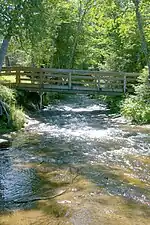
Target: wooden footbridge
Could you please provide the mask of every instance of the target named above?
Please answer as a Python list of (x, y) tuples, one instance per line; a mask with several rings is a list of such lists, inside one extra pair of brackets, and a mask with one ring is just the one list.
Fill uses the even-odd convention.
[(104, 95), (120, 95), (124, 93), (133, 91), (132, 84), (136, 82), (136, 78), (140, 75), (137, 73), (114, 72), (96, 71), (79, 70), (61, 69), (39, 68), (21, 67), (3, 67), (0, 76), (0, 84), (6, 85), (13, 88), (35, 92), (43, 93), (48, 92), (76, 93), (85, 93), (89, 94), (98, 93)]

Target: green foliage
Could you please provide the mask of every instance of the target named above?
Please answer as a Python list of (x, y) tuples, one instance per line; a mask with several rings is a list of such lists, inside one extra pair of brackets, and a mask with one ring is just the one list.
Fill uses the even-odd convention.
[[(23, 35), (22, 31), (26, 37), (32, 37), (33, 39), (33, 34), (37, 33), (34, 36), (36, 39), (38, 35), (44, 27), (44, 21), (43, 12), (42, 14), (44, 7), (43, 0), (39, 1), (39, 0), (30, 1), (30, 0), (23, 1), (25, 0), (11, 0), (7, 1), (3, 0), (0, 0), (0, 31), (3, 36), (14, 36), (19, 35), (19, 37)], [(41, 26), (38, 25), (41, 24)]]
[(16, 106), (16, 95), (14, 91), (13, 90), (6, 87), (2, 85), (0, 85), (0, 98), (3, 102), (7, 104), (7, 110), (10, 116), (11, 121), (11, 125), (10, 127), (10, 123), (8, 127), (6, 115), (4, 113), (1, 117), (0, 115), (0, 133), (3, 132), (7, 131), (11, 129), (15, 129), (16, 130), (21, 129), (21, 127), (23, 127), (25, 120), (25, 115), (23, 111), (17, 107)]
[(112, 113), (116, 113), (120, 112), (121, 104), (122, 106), (122, 101), (124, 100), (124, 96), (123, 95), (121, 96), (107, 96), (99, 95), (95, 95), (94, 98), (98, 99), (103, 102), (107, 104), (108, 108), (110, 109)]
[(140, 100), (137, 96), (129, 96), (131, 97), (127, 97), (122, 106), (121, 112), (125, 117), (129, 119), (133, 122), (137, 123), (142, 124), (150, 122), (150, 104), (145, 102), (145, 101)]
[(15, 92), (13, 90), (6, 87), (2, 85), (0, 85), (0, 99), (10, 105), (15, 104)]
[[(43, 65), (47, 67), (63, 68), (94, 69), (99, 69), (131, 72), (140, 71), (146, 64), (145, 56), (142, 51), (140, 36), (137, 27), (137, 21), (134, 4), (130, 1), (98, 0), (99, 1), (89, 0), (85, 0), (67, 1), (63, 0), (55, 1), (54, 0), (30, 1), (19, 0), (13, 1), (8, 1), (0, 0), (2, 6), (0, 10), (0, 30), (3, 35), (9, 27), (11, 22), (13, 37), (10, 44), (8, 55), (13, 66), (14, 65), (23, 65), (27, 66), (34, 65), (38, 66)], [(149, 5), (148, 1), (141, 1), (140, 6), (140, 10), (143, 20), (143, 26), (148, 44), (150, 48), (150, 37), (149, 26), (150, 24), (148, 7)]]
[(127, 96), (121, 107), (121, 112), (125, 117), (129, 119), (133, 122), (142, 124), (145, 123), (149, 123), (150, 121), (150, 85), (148, 81), (148, 74), (145, 69), (144, 71), (140, 76), (138, 79), (139, 80), (139, 84), (136, 86), (134, 86), (135, 91), (135, 95)]
[(25, 122), (25, 115), (22, 109), (21, 109), (17, 107), (13, 106), (14, 107), (11, 107), (10, 111), (12, 123), (13, 128), (16, 130), (18, 130), (22, 128)]
[(123, 102), (124, 96), (105, 96), (105, 101), (110, 109), (111, 111), (115, 113), (120, 111), (121, 104), (122, 100)]
[(65, 99), (66, 95), (61, 93), (55, 92), (57, 93), (53, 92), (51, 93), (45, 93), (45, 95), (43, 97), (43, 105), (49, 105), (49, 104), (59, 100)]

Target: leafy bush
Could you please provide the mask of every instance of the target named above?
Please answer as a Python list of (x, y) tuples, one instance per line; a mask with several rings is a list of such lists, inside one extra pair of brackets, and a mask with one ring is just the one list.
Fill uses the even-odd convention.
[[(11, 124), (8, 124), (8, 119), (5, 113), (4, 112), (2, 116), (0, 116), (0, 132), (6, 131), (8, 128), (9, 127), (9, 129), (13, 129), (12, 128), (18, 130), (22, 128), (20, 127), (23, 127), (25, 120), (25, 115), (22, 110), (16, 107), (16, 94), (13, 90), (6, 87), (2, 85), (0, 85), (0, 100), (2, 100), (5, 104), (6, 102), (6, 109), (10, 117), (11, 123)], [(11, 125), (11, 127), (10, 126)]]
[(13, 90), (6, 87), (2, 85), (0, 85), (0, 99), (6, 103), (10, 105), (15, 104), (15, 92)]
[(107, 96), (101, 95), (95, 94), (97, 95), (92, 95), (91, 98), (95, 98), (100, 100), (102, 102), (106, 103), (109, 108), (113, 114), (114, 113), (120, 112), (120, 109), (122, 101), (124, 98), (124, 96), (123, 95), (119, 96)]
[(13, 106), (10, 111), (12, 121), (12, 125), (14, 129), (18, 130), (22, 128), (25, 122), (25, 115), (22, 109), (18, 108), (14, 106)]
[(125, 116), (125, 117), (129, 119), (133, 122), (142, 124), (150, 122), (150, 85), (148, 79), (148, 74), (146, 70), (144, 70), (142, 74), (138, 77), (138, 80), (139, 84), (135, 86), (134, 87), (135, 91), (135, 95), (127, 96), (123, 103), (121, 107), (121, 114)]
[(141, 124), (150, 122), (150, 104), (140, 99), (139, 100), (139, 96), (129, 96), (128, 99), (127, 97), (123, 103), (121, 110), (122, 115), (123, 115), (127, 118), (131, 120), (133, 121), (131, 122), (139, 123)]

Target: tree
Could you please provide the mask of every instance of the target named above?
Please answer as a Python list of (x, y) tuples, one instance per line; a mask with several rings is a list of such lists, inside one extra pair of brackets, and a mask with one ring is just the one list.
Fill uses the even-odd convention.
[[(39, 66), (43, 64), (48, 67), (88, 69), (88, 68), (119, 71), (134, 72), (142, 71), (149, 59), (147, 55), (149, 42), (147, 41), (147, 53), (144, 46), (144, 52), (141, 51), (141, 40), (148, 41), (150, 37), (149, 28), (144, 25), (148, 23), (147, 15), (148, 0), (141, 1), (138, 9), (140, 13), (143, 29), (142, 35), (136, 35), (140, 33), (137, 27), (137, 17), (136, 17), (134, 0), (128, 0), (124, 1), (120, 0), (68, 0), (70, 1), (62, 0), (41, 0), (28, 1), (22, 0), (8, 1), (0, 0), (1, 3), (5, 3), (0, 10), (0, 30), (5, 40), (11, 40), (8, 51), (8, 55), (15, 61), (20, 58), (19, 64), (21, 64), (21, 59), (25, 59), (23, 65), (34, 65)], [(146, 37), (143, 39), (143, 35)]]
[(140, 6), (141, 0), (132, 0), (135, 6), (136, 18), (138, 26), (139, 33), (141, 41), (142, 49), (145, 56), (145, 59), (147, 63), (149, 75), (149, 81), (150, 79), (150, 61), (149, 56), (148, 45), (146, 39), (143, 25), (143, 21), (142, 16), (140, 12)]
[(37, 0), (32, 1), (28, 0), (18, 0), (14, 1), (12, 0), (6, 1), (4, 0), (0, 0), (0, 31), (3, 36), (3, 40), (0, 51), (0, 72), (2, 67), (5, 56), (6, 55), (9, 44), (11, 37), (16, 37), (21, 39), (21, 38), (25, 36), (33, 42), (39, 37), (43, 30), (44, 26), (44, 18), (43, 14), (44, 10), (44, 1), (42, 0), (41, 1)]

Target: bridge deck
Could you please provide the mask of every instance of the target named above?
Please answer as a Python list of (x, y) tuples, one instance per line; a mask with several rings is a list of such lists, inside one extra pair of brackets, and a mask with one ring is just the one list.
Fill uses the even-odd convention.
[(1, 72), (0, 76), (7, 79), (0, 80), (0, 84), (7, 85), (14, 88), (32, 91), (45, 92), (52, 92), (75, 93), (98, 93), (104, 95), (121, 95), (122, 93), (131, 92), (133, 91), (132, 84), (136, 82), (136, 78), (140, 75), (137, 73), (110, 72), (100, 71), (75, 70), (60, 69), (38, 68), (18, 67), (4, 67)]

